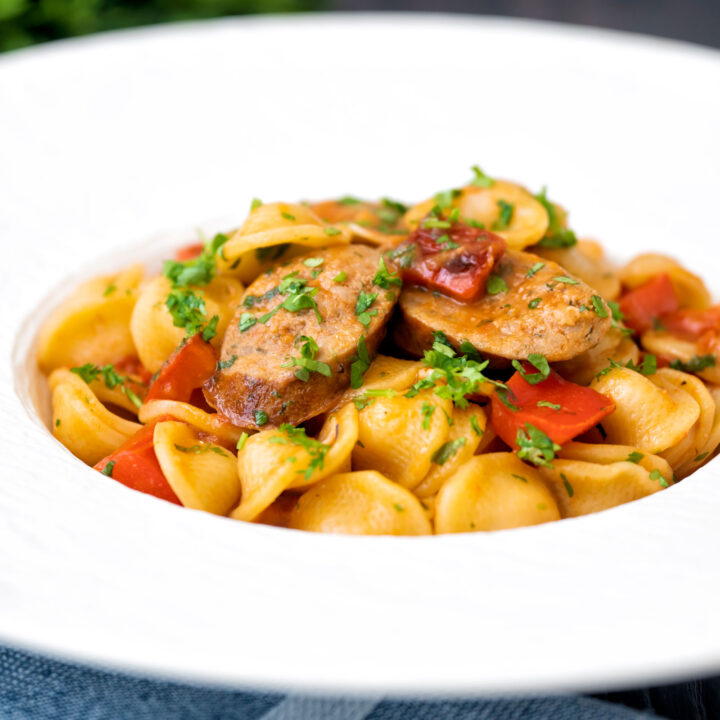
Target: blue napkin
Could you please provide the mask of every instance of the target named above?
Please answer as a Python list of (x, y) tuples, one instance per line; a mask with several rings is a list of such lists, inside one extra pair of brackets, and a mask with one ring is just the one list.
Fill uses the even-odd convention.
[(633, 720), (659, 717), (651, 713), (638, 711), (606, 700), (581, 696), (433, 701), (409, 701), (374, 699), (344, 699), (220, 690), (138, 678), (119, 673), (102, 671), (7, 648), (0, 648), (0, 720)]

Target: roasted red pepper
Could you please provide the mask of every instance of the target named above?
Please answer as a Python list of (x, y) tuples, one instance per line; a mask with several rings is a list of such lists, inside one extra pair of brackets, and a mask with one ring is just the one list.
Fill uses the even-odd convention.
[(192, 243), (178, 249), (175, 253), (175, 259), (180, 262), (183, 262), (194, 259), (200, 256), (205, 248), (205, 243)]
[(217, 365), (217, 352), (199, 333), (184, 341), (167, 360), (150, 386), (145, 400), (167, 399), (185, 402), (190, 400), (193, 390), (200, 387), (215, 373)]
[[(474, 301), (484, 294), (487, 280), (493, 268), (506, 249), (506, 244), (504, 239), (488, 231), (458, 222), (451, 222), (437, 218), (429, 218), (422, 222), (406, 241), (389, 254), (400, 268), (404, 281), (423, 286), (464, 302)], [(431, 227), (424, 226), (429, 222)]]
[(652, 328), (654, 323), (664, 314), (678, 310), (678, 300), (668, 274), (660, 274), (645, 284), (624, 294), (619, 301), (619, 305), (624, 317), (624, 321), (627, 326), (640, 333)]
[(661, 318), (662, 325), (672, 334), (685, 339), (695, 341), (709, 332), (717, 333), (720, 329), (720, 306), (714, 306), (703, 310), (689, 309), (679, 310), (664, 314)]
[[(516, 372), (507, 383), (507, 391), (499, 390), (492, 398), (492, 425), (503, 441), (513, 448), (517, 448), (516, 442), (517, 432), (528, 423), (545, 432), (551, 440), (561, 445), (592, 428), (615, 409), (615, 403), (611, 399), (589, 388), (565, 380), (555, 371), (550, 370), (549, 377), (532, 385), (524, 379), (520, 372)], [(526, 373), (534, 373), (534, 369), (525, 363)]]
[(158, 422), (175, 419), (170, 416), (162, 416), (141, 429), (110, 455), (98, 462), (93, 468), (97, 470), (130, 488), (176, 504), (181, 504), (177, 496), (170, 486), (163, 473), (154, 451), (153, 442), (153, 437), (155, 426)]

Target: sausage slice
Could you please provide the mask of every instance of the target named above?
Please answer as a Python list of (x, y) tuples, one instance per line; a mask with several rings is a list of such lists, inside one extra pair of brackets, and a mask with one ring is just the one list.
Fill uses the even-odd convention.
[[(363, 334), (370, 357), (374, 355), (385, 333), (387, 321), (395, 304), (398, 288), (384, 289), (372, 283), (381, 259), (381, 251), (362, 245), (350, 245), (319, 249), (257, 279), (249, 286), (224, 338), (218, 373), (205, 385), (205, 394), (209, 403), (236, 425), (247, 428), (286, 423), (298, 424), (331, 408), (350, 382), (350, 367), (358, 352), (358, 343)], [(314, 307), (306, 299), (295, 312), (280, 306), (293, 296), (293, 285), (315, 293), (311, 297)], [(378, 294), (362, 318), (368, 327), (361, 323), (355, 312), (360, 292)], [(302, 359), (304, 345), (307, 357), (326, 365), (320, 373), (291, 363), (293, 358)], [(309, 340), (318, 347), (315, 351)]]
[[(532, 353), (542, 354), (550, 361), (568, 360), (598, 343), (611, 326), (610, 313), (602, 301), (593, 300), (594, 290), (581, 281), (569, 275), (560, 265), (529, 253), (507, 250), (494, 272), (507, 284), (507, 290), (485, 295), (477, 301), (466, 303), (457, 302), (443, 295), (415, 286), (405, 286), (399, 301), (400, 317), (394, 329), (393, 340), (412, 355), (419, 355), (433, 344), (432, 331), (442, 331), (457, 348), (463, 340), (469, 340), (480, 352), (498, 358), (523, 359)], [(595, 308), (597, 301), (602, 302), (599, 315)]]

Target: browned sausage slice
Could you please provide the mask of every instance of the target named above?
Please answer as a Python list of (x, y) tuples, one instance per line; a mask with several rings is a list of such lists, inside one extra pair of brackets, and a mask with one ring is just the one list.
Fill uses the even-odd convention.
[(462, 303), (415, 286), (407, 286), (402, 292), (399, 303), (400, 317), (393, 334), (396, 343), (412, 354), (418, 355), (431, 346), (433, 331), (442, 331), (457, 348), (463, 340), (469, 340), (481, 353), (500, 358), (527, 358), (532, 352), (541, 354), (551, 361), (567, 360), (594, 346), (610, 328), (609, 310), (602, 303), (599, 316), (593, 298), (595, 291), (581, 281), (569, 275), (560, 265), (528, 253), (507, 250), (496, 271), (509, 288), (494, 295), (487, 294), (475, 302)]
[[(246, 290), (243, 301), (230, 324), (222, 345), (219, 372), (206, 384), (205, 393), (209, 403), (236, 425), (248, 428), (286, 423), (295, 425), (332, 407), (337, 397), (350, 384), (350, 366), (358, 351), (359, 338), (364, 335), (369, 355), (373, 356), (384, 335), (387, 321), (395, 303), (397, 289), (383, 289), (373, 284), (381, 256), (380, 251), (363, 245), (351, 245), (319, 249), (255, 280)], [(314, 370), (304, 374), (301, 366), (292, 365), (292, 358), (302, 359), (303, 338), (311, 338), (318, 348), (311, 359), (329, 365), (329, 377)], [(316, 292), (312, 299), (317, 308), (305, 307), (293, 312), (280, 306), (294, 294), (282, 291), (294, 283)], [(367, 329), (359, 320), (355, 312), (360, 292), (378, 294), (368, 309)], [(270, 318), (263, 318), (274, 310)]]

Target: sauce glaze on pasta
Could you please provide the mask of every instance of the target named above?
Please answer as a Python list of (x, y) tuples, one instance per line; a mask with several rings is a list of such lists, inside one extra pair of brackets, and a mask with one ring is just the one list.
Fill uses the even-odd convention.
[(52, 391), (52, 432), (71, 452), (109, 478), (167, 501), (235, 519), (319, 532), (414, 535), (495, 530), (530, 525), (596, 512), (655, 493), (687, 476), (712, 457), (720, 443), (720, 306), (714, 306), (702, 281), (670, 257), (646, 253), (617, 268), (594, 240), (577, 239), (561, 206), (515, 183), (491, 178), (475, 166), (473, 179), (464, 187), (443, 191), (411, 208), (387, 199), (372, 203), (350, 197), (314, 203), (254, 203), (241, 228), (178, 250), (158, 275), (147, 276), (139, 263), (109, 276), (90, 278), (55, 312), (40, 334), (38, 360)]

